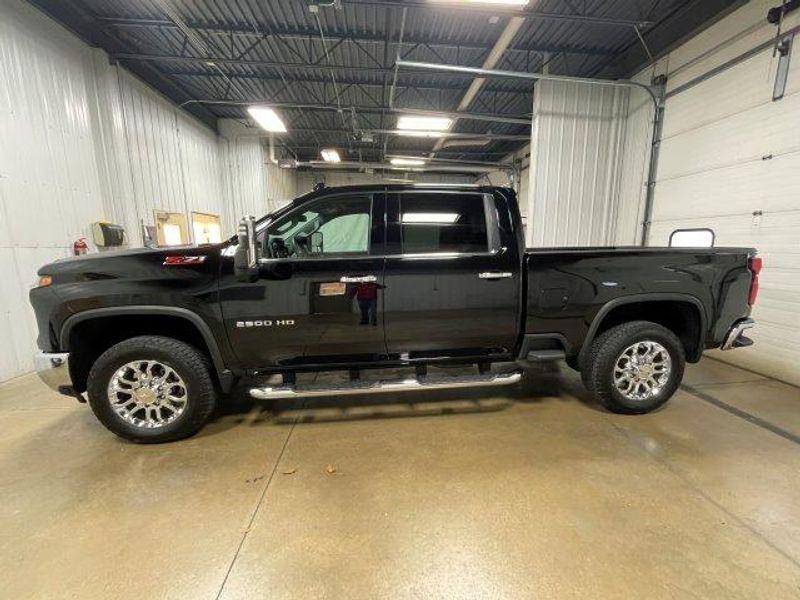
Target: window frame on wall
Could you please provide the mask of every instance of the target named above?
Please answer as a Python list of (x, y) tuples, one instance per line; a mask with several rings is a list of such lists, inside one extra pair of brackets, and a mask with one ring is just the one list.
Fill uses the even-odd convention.
[[(713, 248), (715, 245), (715, 233), (713, 229), (706, 227), (702, 228), (679, 228), (672, 231), (669, 237), (668, 247), (685, 248)], [(676, 234), (693, 233), (699, 233), (701, 232), (708, 232), (711, 236), (711, 243), (708, 245), (673, 245), (673, 239)]]
[[(197, 211), (191, 211), (189, 220), (190, 224), (192, 240), (195, 245), (211, 245), (221, 243), (225, 238), (222, 233), (222, 225), (220, 215), (216, 214)], [(219, 241), (203, 242), (198, 241), (196, 233), (196, 223), (206, 221), (217, 226), (219, 230)]]
[[(176, 212), (160, 209), (153, 209), (154, 230), (157, 247), (162, 248), (172, 248), (192, 245), (192, 234), (190, 230), (189, 221), (186, 214), (181, 212)], [(178, 227), (181, 234), (181, 243), (177, 244), (167, 244), (164, 225), (172, 225)]]

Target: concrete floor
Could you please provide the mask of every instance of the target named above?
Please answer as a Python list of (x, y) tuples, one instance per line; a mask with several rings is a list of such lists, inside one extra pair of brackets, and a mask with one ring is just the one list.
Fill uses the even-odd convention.
[(495, 392), (367, 397), (278, 405), (242, 400), (192, 440), (159, 446), (125, 444), (101, 428), (86, 407), (51, 393), (31, 375), (0, 385), (0, 596), (10, 598), (632, 598), (800, 598), (800, 390), (708, 359), (688, 370), (684, 388), (664, 409), (647, 416), (610, 415), (593, 405), (569, 369), (531, 374), (519, 390)]

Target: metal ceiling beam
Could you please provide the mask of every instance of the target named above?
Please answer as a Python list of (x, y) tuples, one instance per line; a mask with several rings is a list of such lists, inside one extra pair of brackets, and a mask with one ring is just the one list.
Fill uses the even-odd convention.
[[(499, 134), (489, 133), (466, 133), (444, 132), (441, 137), (457, 139), (469, 139), (517, 141), (530, 141), (530, 135)], [(339, 128), (292, 128), (288, 131), (288, 135), (299, 133), (306, 133), (310, 134), (317, 133), (343, 134), (350, 135), (354, 134), (351, 130)], [(398, 135), (397, 130), (391, 129), (363, 129), (362, 132), (367, 134), (403, 137)], [(409, 140), (424, 141), (432, 141), (433, 138), (413, 137), (405, 137)]]
[[(491, 156), (499, 156), (504, 158), (509, 155), (509, 150), (492, 152), (460, 150), (450, 150), (444, 149), (439, 153), (442, 154), (484, 157)], [(317, 151), (321, 148), (317, 145), (306, 145), (300, 144), (294, 145), (291, 148), (298, 151), (305, 150)], [(463, 162), (459, 159), (438, 157), (428, 160), (455, 162)], [(380, 155), (380, 150), (376, 148), (362, 148), (363, 153), (373, 152)], [(473, 163), (484, 163), (488, 161), (474, 160), (467, 158), (466, 161)], [(405, 157), (412, 158), (410, 155), (396, 154), (392, 154), (393, 157)], [(496, 164), (502, 165), (511, 163), (497, 162)], [(418, 155), (413, 158), (419, 158)]]
[[(322, 71), (330, 68), (339, 71), (373, 73), (383, 75), (388, 71), (381, 67), (372, 67), (352, 65), (322, 64), (317, 64), (277, 61), (238, 59), (216, 56), (206, 58), (194, 56), (184, 56), (169, 54), (156, 54), (133, 52), (121, 52), (110, 55), (114, 59), (127, 60), (143, 62), (165, 62), (202, 63), (210, 66), (215, 65), (228, 65), (273, 68), (285, 70), (308, 69), (316, 69)], [(416, 72), (412, 70), (406, 72)]]
[[(393, 68), (387, 69), (383, 67), (339, 64), (316, 64), (280, 61), (237, 59), (218, 56), (201, 57), (195, 56), (184, 56), (172, 54), (155, 54), (135, 52), (117, 52), (110, 55), (112, 59), (145, 62), (201, 63), (207, 66), (214, 67), (221, 65), (228, 65), (249, 67), (272, 68), (283, 70), (306, 70), (313, 69), (323, 71), (327, 69), (352, 73), (356, 72), (376, 74), (382, 76), (389, 72), (393, 72)], [(434, 63), (407, 61), (403, 60), (405, 67), (404, 74), (430, 75), (430, 65)], [(455, 75), (469, 73), (460, 67), (451, 70), (450, 74)], [(304, 78), (297, 78), (301, 83)]]
[(341, 108), (336, 105), (299, 103), (291, 102), (272, 102), (261, 100), (242, 101), (236, 100), (193, 99), (185, 102), (180, 106), (192, 104), (217, 105), (244, 107), (256, 104), (266, 104), (273, 108), (284, 109), (299, 109), (333, 111), (338, 112), (342, 110), (346, 112), (353, 110), (357, 112), (379, 114), (384, 113), (407, 114), (427, 116), (447, 117), (451, 118), (526, 125), (530, 125), (531, 120), (508, 115), (480, 113), (438, 111), (397, 107), (390, 109), (378, 106), (357, 106), (342, 104)]
[[(193, 31), (207, 34), (228, 35), (251, 38), (282, 38), (286, 40), (296, 39), (305, 42), (320, 42), (318, 31), (314, 29), (281, 29), (273, 27), (268, 31), (261, 32), (255, 31), (252, 26), (231, 25), (209, 25), (197, 22), (186, 22)], [(593, 56), (613, 56), (616, 49), (596, 48), (588, 48), (577, 46), (567, 46), (555, 44), (536, 44), (528, 45), (520, 44), (507, 49), (513, 53), (563, 53)], [(139, 29), (178, 28), (176, 24), (168, 20), (108, 17), (101, 17), (97, 20), (118, 28)], [(427, 46), (434, 49), (451, 50), (476, 50), (482, 52), (490, 51), (492, 46), (470, 43), (445, 43), (434, 38), (417, 37), (407, 37), (403, 42), (410, 45)], [(368, 32), (360, 32), (355, 35), (344, 35), (334, 32), (326, 33), (326, 37), (330, 42), (363, 43), (385, 43), (384, 33), (373, 34)]]
[(546, 73), (534, 73), (478, 68), (454, 65), (402, 61), (396, 61), (399, 67), (428, 69), (433, 71), (456, 72), (495, 77), (505, 77), (530, 80), (543, 80), (581, 83), (613, 87), (633, 87), (641, 89), (648, 93), (655, 107), (658, 108), (660, 102), (652, 87), (633, 80), (621, 79), (613, 80), (550, 74)]
[(530, 141), (530, 134), (524, 135), (505, 134), (483, 133), (442, 132), (437, 134), (437, 138), (431, 138), (407, 136), (400, 136), (397, 130), (377, 129), (368, 129), (364, 131), (369, 133), (391, 135), (403, 137), (408, 137), (409, 139), (428, 140), (443, 138), (464, 139), (478, 139), (497, 140), (520, 141)]
[(472, 13), (506, 14), (546, 20), (568, 21), (599, 25), (630, 27), (635, 25), (644, 26), (650, 26), (653, 21), (600, 16), (585, 14), (557, 13), (543, 11), (534, 9), (520, 8), (492, 3), (483, 4), (477, 3), (471, 3), (467, 6), (456, 7), (452, 2), (436, 2), (432, 0), (364, 0), (352, 1), (348, 2), (352, 6), (398, 6), (419, 9), (456, 11), (460, 9), (465, 12)]
[(485, 173), (497, 170), (498, 166), (464, 165), (454, 165), (432, 164), (414, 167), (402, 167), (380, 162), (344, 161), (337, 163), (333, 163), (317, 160), (300, 161), (295, 164), (296, 168), (309, 168), (331, 170), (351, 170), (370, 169), (403, 172), (403, 173), (424, 172), (465, 173)]
[[(315, 84), (330, 84), (330, 78), (283, 77), (267, 76), (256, 73), (240, 73), (226, 70), (223, 76), (217, 71), (197, 71), (177, 69), (163, 69), (163, 73), (168, 76), (191, 77), (226, 77), (232, 79), (248, 79), (257, 80), (267, 84), (272, 83), (278, 83), (293, 82)], [(446, 90), (464, 91), (465, 83), (448, 83), (431, 86), (425, 86), (409, 84), (396, 84), (399, 90), (407, 89), (433, 93)], [(527, 97), (531, 94), (531, 90), (511, 90), (496, 86), (484, 85), (481, 91), (502, 94), (517, 95)], [(337, 78), (337, 82), (343, 85), (351, 85), (372, 88), (383, 88), (383, 83), (374, 82), (351, 78)], [(457, 74), (458, 78), (464, 79), (463, 75)]]

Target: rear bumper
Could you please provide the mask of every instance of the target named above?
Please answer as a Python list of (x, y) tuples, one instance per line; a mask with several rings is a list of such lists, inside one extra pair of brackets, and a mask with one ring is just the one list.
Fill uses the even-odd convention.
[(736, 348), (749, 346), (753, 344), (753, 340), (744, 336), (744, 331), (755, 326), (755, 321), (749, 317), (738, 321), (733, 325), (726, 335), (725, 339), (721, 347), (722, 350), (728, 350)]
[(34, 358), (34, 365), (37, 373), (41, 380), (53, 390), (66, 395), (72, 396), (76, 396), (71, 380), (69, 368), (69, 353), (52, 353), (38, 352)]

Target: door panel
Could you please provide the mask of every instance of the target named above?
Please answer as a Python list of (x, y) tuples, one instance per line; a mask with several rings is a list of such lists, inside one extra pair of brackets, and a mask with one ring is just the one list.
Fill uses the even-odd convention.
[(518, 274), (513, 274), (511, 278), (481, 279), (479, 273), (499, 271), (507, 266), (502, 256), (464, 256), (448, 258), (423, 258), (405, 257), (387, 258), (385, 276), (385, 308), (387, 347), (391, 355), (407, 355), (410, 359), (427, 357), (503, 355), (510, 352), (516, 340), (517, 330), (517, 312)]
[(385, 276), (385, 313), (387, 348), (391, 357), (409, 358), (486, 356), (497, 357), (509, 355), (514, 347), (518, 330), (519, 282), (518, 259), (513, 251), (501, 245), (494, 199), (475, 193), (436, 193), (408, 192), (390, 196), (389, 203)]
[[(385, 359), (386, 353), (381, 309), (384, 265), (383, 251), (385, 199), (381, 194), (371, 198), (370, 225), (364, 228), (355, 214), (336, 214), (336, 207), (328, 204), (298, 207), (297, 212), (306, 216), (293, 224), (291, 212), (262, 235), (258, 245), (265, 254), (272, 250), (293, 255), (284, 258), (262, 257), (259, 261), (259, 279), (251, 283), (237, 282), (232, 274), (223, 273), (220, 289), (222, 309), (231, 344), (241, 363), (249, 368), (263, 368), (349, 362), (368, 362)], [(311, 216), (330, 212), (334, 217), (319, 226)], [(350, 209), (341, 209), (340, 213), (352, 212), (353, 198), (346, 198), (341, 205), (349, 203)], [(324, 253), (325, 243), (336, 250), (329, 256)], [(363, 251), (351, 252), (352, 248), (363, 247), (358, 235), (364, 235)], [(320, 199), (335, 203), (338, 197)], [(314, 233), (321, 230), (324, 235), (315, 237)], [(343, 247), (348, 255), (338, 255)]]

